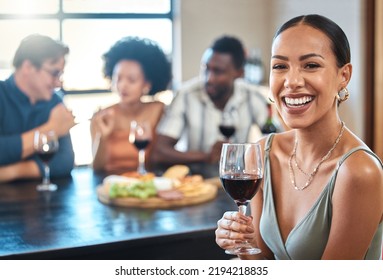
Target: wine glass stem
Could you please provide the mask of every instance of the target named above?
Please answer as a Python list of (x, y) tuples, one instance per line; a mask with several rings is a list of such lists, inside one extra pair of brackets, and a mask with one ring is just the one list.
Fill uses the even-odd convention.
[[(246, 248), (250, 248), (248, 247), (252, 248), (252, 245), (246, 240), (244, 241), (240, 244), (239, 243), (237, 249), (241, 250), (241, 247)], [(247, 207), (246, 205), (240, 205), (238, 208), (239, 212), (244, 215), (246, 215)]]
[(244, 215), (246, 215), (247, 207), (246, 205), (240, 205), (238, 208), (239, 212)]
[(42, 180), (43, 185), (49, 185), (50, 183), (50, 169), (48, 164), (44, 164), (44, 171), (43, 182)]
[(146, 150), (143, 149), (139, 150), (139, 158), (138, 173), (140, 174), (144, 174), (146, 173), (145, 164), (145, 151)]

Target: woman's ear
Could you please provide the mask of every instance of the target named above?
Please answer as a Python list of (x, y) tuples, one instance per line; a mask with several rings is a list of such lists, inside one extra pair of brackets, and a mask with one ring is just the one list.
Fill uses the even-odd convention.
[(341, 81), (339, 86), (340, 86), (339, 90), (346, 88), (351, 78), (352, 74), (352, 64), (350, 63), (348, 63), (341, 68), (340, 73), (341, 77)]
[(150, 82), (146, 82), (143, 88), (143, 95), (146, 95), (150, 92), (151, 88), (151, 84)]

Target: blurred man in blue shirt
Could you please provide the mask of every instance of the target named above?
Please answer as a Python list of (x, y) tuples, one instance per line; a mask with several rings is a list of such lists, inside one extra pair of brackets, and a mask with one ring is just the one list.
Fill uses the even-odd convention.
[(58, 135), (60, 148), (50, 162), (50, 173), (52, 177), (69, 175), (74, 165), (74, 156), (71, 139), (69, 133), (70, 128), (74, 126), (74, 118), (72, 114), (64, 105), (61, 98), (55, 92), (55, 88), (61, 88), (62, 84), (61, 78), (65, 64), (65, 57), (69, 52), (69, 48), (60, 42), (53, 40), (49, 37), (35, 34), (27, 37), (22, 41), (15, 54), (13, 62), (15, 69), (14, 73), (5, 81), (0, 81), (0, 182), (10, 181), (19, 179), (40, 178), (44, 172), (42, 161), (36, 155), (33, 144), (34, 133), (38, 130), (44, 132), (52, 130)]

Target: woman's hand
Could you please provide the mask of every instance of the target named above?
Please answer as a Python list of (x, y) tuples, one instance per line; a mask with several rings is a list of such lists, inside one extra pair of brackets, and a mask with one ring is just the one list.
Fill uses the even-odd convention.
[(246, 216), (238, 212), (225, 212), (223, 216), (217, 223), (218, 226), (216, 232), (216, 243), (223, 249), (228, 249), (236, 247), (240, 243), (246, 240), (250, 243), (256, 246), (254, 229), (251, 216)]
[(93, 117), (96, 130), (100, 133), (100, 136), (104, 138), (109, 136), (112, 132), (114, 128), (115, 124), (114, 110), (112, 109), (108, 109), (96, 113)]

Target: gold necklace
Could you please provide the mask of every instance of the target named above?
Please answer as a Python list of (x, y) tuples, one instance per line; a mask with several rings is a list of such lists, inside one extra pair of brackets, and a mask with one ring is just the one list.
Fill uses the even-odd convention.
[[(339, 134), (330, 150), (327, 152), (325, 156), (323, 156), (319, 162), (310, 174), (308, 174), (301, 169), (298, 164), (296, 158), (296, 153), (298, 142), (296, 138), (294, 146), (293, 151), (289, 159), (289, 173), (291, 181), (292, 184), (295, 190), (301, 191), (307, 188), (311, 183), (314, 177), (317, 173), (321, 164), (329, 158), (332, 152), (336, 147), (340, 140), (343, 134), (345, 128), (345, 124), (342, 120), (341, 125), (341, 129)], [(295, 160), (295, 166), (304, 174), (309, 177), (307, 181), (303, 187), (299, 187), (296, 185), (296, 181), (295, 174), (293, 168), (292, 163), (293, 157)]]

